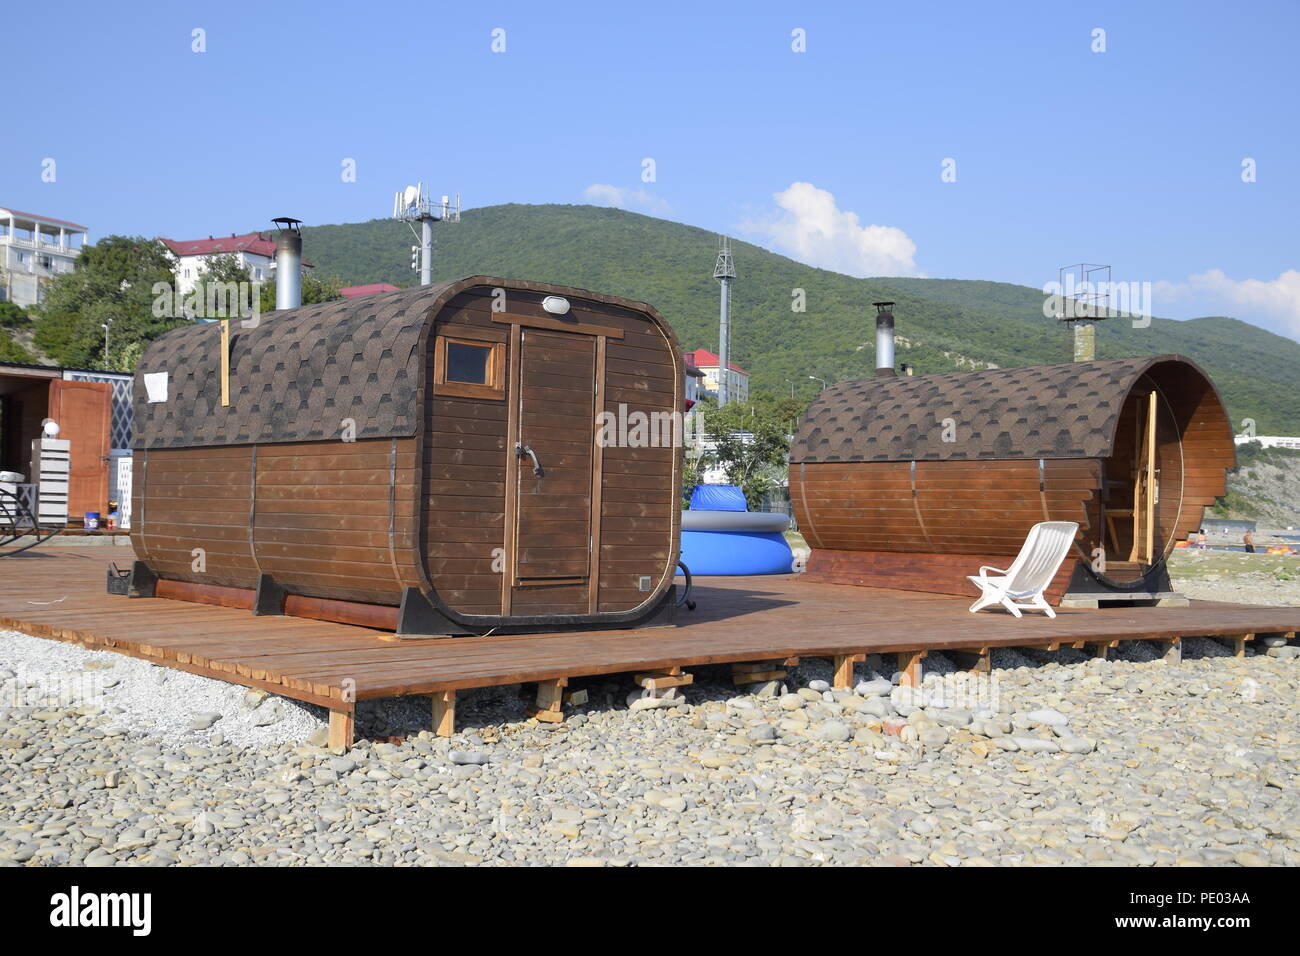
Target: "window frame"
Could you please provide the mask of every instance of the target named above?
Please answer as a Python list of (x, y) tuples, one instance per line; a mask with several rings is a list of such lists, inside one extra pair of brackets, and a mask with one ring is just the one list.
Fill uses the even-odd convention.
[[(434, 353), (434, 392), (438, 395), (494, 400), (505, 399), (505, 342), (478, 338), (449, 331), (436, 334)], [(483, 384), (459, 382), (447, 379), (447, 363), (449, 355), (448, 344), (488, 349), (486, 365), (487, 382)]]

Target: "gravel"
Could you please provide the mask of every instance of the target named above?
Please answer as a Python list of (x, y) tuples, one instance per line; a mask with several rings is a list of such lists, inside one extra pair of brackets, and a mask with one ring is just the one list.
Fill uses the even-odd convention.
[(1211, 639), (1187, 639), (1181, 664), (1163, 663), (1159, 646), (1127, 642), (1111, 662), (1072, 653), (995, 649), (990, 677), (960, 673), (944, 655), (931, 655), (922, 688), (900, 688), (889, 681), (893, 660), (872, 655), (856, 671), (858, 692), (830, 688), (831, 663), (807, 659), (782, 686), (751, 693), (732, 687), (725, 668), (706, 668), (666, 707), (644, 707), (626, 677), (585, 681), (590, 700), (557, 725), (529, 721), (517, 686), (464, 692), (457, 703), (463, 730), (447, 740), (431, 736), (428, 700), (408, 697), (357, 708), (361, 742), (346, 756), (326, 751), (323, 710), (133, 659), (12, 633), (0, 633), (0, 865), (421, 865), (454, 864), (673, 865), (688, 864), (901, 865), (1300, 865), (1300, 661), (1296, 646), (1252, 646), (1241, 660)]

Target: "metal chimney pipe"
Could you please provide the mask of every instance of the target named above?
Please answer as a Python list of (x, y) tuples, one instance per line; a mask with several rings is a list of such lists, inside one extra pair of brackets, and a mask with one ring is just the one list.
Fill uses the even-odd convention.
[(890, 301), (872, 303), (878, 310), (876, 318), (876, 376), (896, 376), (895, 364), (894, 317), (891, 309), (895, 303)]
[(295, 308), (301, 305), (301, 285), (302, 241), (298, 227), (301, 221), (287, 217), (280, 217), (273, 220), (279, 229), (276, 241), (276, 311)]

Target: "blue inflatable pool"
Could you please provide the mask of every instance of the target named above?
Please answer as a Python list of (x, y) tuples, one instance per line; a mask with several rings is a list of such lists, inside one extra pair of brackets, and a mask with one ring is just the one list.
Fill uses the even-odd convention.
[(700, 485), (693, 491), (691, 509), (682, 513), (681, 559), (694, 575), (718, 575), (731, 576), (792, 573), (793, 553), (782, 532), (789, 526), (789, 517), (776, 513), (746, 511), (743, 493), (734, 486), (714, 486)]

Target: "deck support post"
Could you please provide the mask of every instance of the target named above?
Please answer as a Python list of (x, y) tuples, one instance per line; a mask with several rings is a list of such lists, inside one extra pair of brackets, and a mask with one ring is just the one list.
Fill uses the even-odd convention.
[(452, 689), (436, 692), (431, 695), (432, 711), (432, 732), (439, 737), (451, 737), (455, 732), (456, 691)]
[(902, 651), (897, 653), (898, 669), (900, 676), (900, 686), (920, 687), (922, 680), (922, 666), (921, 662), (928, 652), (924, 650), (915, 650), (911, 651)]
[(774, 660), (762, 661), (740, 662), (732, 663), (732, 681), (735, 686), (786, 680), (787, 675), (786, 667), (798, 665), (798, 658), (789, 658), (784, 661)]
[(1256, 636), (1252, 633), (1245, 634), (1232, 636), (1230, 639), (1232, 643), (1235, 657), (1240, 658), (1245, 658), (1246, 644)]
[(634, 682), (644, 690), (649, 691), (653, 695), (657, 696), (656, 692), (682, 686), (693, 684), (694, 674), (685, 673), (680, 666), (674, 666), (653, 672), (639, 673), (634, 676)]
[(1092, 649), (1092, 657), (1101, 658), (1103, 662), (1110, 658), (1110, 649), (1119, 647), (1119, 641), (1087, 641), (1087, 646)]
[(854, 685), (854, 665), (865, 660), (865, 653), (838, 655), (834, 656), (833, 661), (834, 670), (833, 687), (837, 689), (851, 689)]
[(986, 676), (990, 675), (992, 671), (991, 658), (991, 650), (988, 646), (970, 650), (945, 652), (960, 669), (970, 674)]
[(331, 751), (342, 753), (350, 749), (354, 742), (355, 736), (355, 713), (352, 708), (346, 709), (330, 709), (329, 714), (328, 747)]
[(1173, 637), (1168, 643), (1163, 655), (1164, 662), (1168, 664), (1180, 664), (1182, 661), (1182, 650), (1181, 637)]
[(567, 685), (567, 678), (557, 678), (550, 680), (539, 681), (537, 685), (536, 706), (528, 709), (528, 716), (540, 721), (551, 723), (559, 723), (563, 721), (563, 714), (562, 710), (564, 689)]

